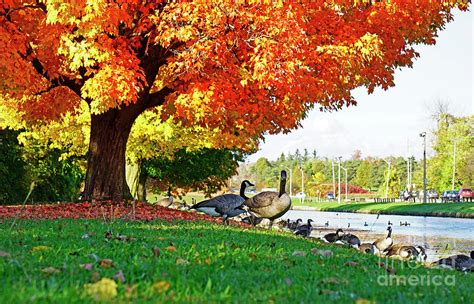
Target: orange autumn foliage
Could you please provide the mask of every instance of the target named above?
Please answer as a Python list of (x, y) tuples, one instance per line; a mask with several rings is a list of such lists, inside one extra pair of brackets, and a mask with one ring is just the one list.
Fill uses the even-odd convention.
[(162, 102), (149, 102), (151, 106), (165, 103), (165, 115), (172, 115), (185, 123), (223, 129), (225, 134), (259, 136), (264, 132), (288, 131), (296, 126), (308, 109), (316, 105), (324, 109), (336, 109), (356, 103), (351, 94), (352, 89), (365, 85), (370, 92), (379, 86), (385, 89), (394, 85), (393, 74), (397, 67), (410, 66), (417, 54), (411, 46), (416, 43), (434, 44), (437, 31), (451, 18), (452, 7), (467, 8), (467, 1), (398, 0), (390, 1), (303, 1), (297, 4), (290, 1), (204, 1), (182, 2), (154, 1), (26, 1), (2, 0), (0, 6), (0, 93), (16, 100), (16, 106), (26, 119), (53, 119), (77, 106), (81, 97), (89, 102), (94, 113), (102, 113), (111, 108), (122, 108), (142, 101), (165, 87), (170, 90)]

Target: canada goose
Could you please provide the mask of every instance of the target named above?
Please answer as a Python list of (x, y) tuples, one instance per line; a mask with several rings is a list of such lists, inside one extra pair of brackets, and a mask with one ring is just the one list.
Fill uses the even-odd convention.
[(329, 222), (328, 220), (325, 224), (325, 227), (328, 227), (329, 226)]
[(388, 226), (387, 230), (388, 232), (387, 237), (383, 238), (377, 239), (373, 244), (377, 250), (381, 253), (382, 253), (388, 250), (393, 244), (393, 239), (391, 238), (392, 228), (391, 226)]
[(388, 226), (390, 226), (394, 224), (390, 222), (390, 219), (388, 222)]
[(405, 222), (406, 223), (404, 223), (400, 221), (400, 226), (410, 226), (410, 222), (409, 224), (406, 220)]
[(360, 245), (358, 249), (362, 252), (364, 253), (373, 254), (375, 253), (374, 246), (373, 244), (368, 243), (364, 243)]
[(403, 259), (408, 259), (417, 258), (419, 254), (419, 252), (417, 248), (413, 246), (405, 245), (394, 245), (388, 249), (386, 255), (389, 256), (397, 256)]
[(281, 173), (280, 187), (279, 192), (272, 192), (268, 191), (262, 192), (252, 197), (245, 200), (244, 204), (248, 207), (250, 211), (259, 217), (266, 218), (270, 220), (269, 230), (271, 229), (274, 220), (282, 216), (290, 209), (291, 205), (291, 199), (289, 195), (285, 192), (286, 178), (286, 171), (282, 170)]
[(296, 219), (298, 220), (289, 223), (288, 228), (288, 229), (293, 230), (297, 229), (301, 224), (302, 223), (302, 219), (300, 218)]
[(432, 263), (432, 265), (438, 265), (442, 267), (454, 268), (454, 269), (462, 271), (474, 271), (474, 250), (470, 252), (470, 256), (464, 255), (463, 254), (455, 255), (445, 258), (439, 260)]
[(350, 228), (350, 224), (349, 222), (347, 228)]
[(364, 225), (365, 227), (368, 226), (367, 222), (364, 222)]
[(341, 229), (337, 229), (336, 233), (330, 233), (323, 236), (322, 240), (329, 243), (333, 243), (340, 240), (341, 236), (342, 238), (343, 230)]
[(250, 215), (242, 219), (242, 222), (255, 226), (262, 222), (263, 218), (256, 217), (255, 215), (251, 214)]
[(165, 196), (157, 201), (156, 204), (160, 206), (168, 208), (169, 207), (173, 204), (173, 197), (171, 194), (171, 187), (168, 187), (167, 196)]
[(360, 240), (356, 235), (348, 233), (344, 233), (340, 238), (340, 239), (344, 244), (349, 245), (352, 247), (357, 248), (359, 247), (361, 243)]
[(311, 221), (312, 223), (313, 221), (312, 219), (308, 219), (307, 224), (303, 225), (301, 225), (298, 227), (296, 229), (294, 233), (296, 234), (294, 235), (300, 235), (306, 238), (310, 236), (312, 229)]
[(227, 223), (228, 218), (230, 218), (246, 212), (248, 212), (243, 208), (243, 204), (246, 198), (245, 193), (245, 187), (254, 185), (247, 180), (244, 180), (241, 185), (240, 191), (240, 195), (232, 194), (226, 194), (220, 195), (208, 200), (203, 201), (192, 206), (190, 209), (195, 209), (199, 211), (207, 214), (211, 216), (219, 216), (223, 217), (223, 223)]

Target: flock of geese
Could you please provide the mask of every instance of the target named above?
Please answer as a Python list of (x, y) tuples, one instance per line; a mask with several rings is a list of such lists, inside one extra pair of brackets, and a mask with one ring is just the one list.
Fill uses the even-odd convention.
[[(244, 180), (241, 184), (239, 195), (235, 194), (223, 194), (200, 202), (189, 207), (184, 206), (174, 206), (183, 209), (189, 209), (198, 211), (214, 217), (221, 217), (224, 224), (228, 224), (228, 219), (246, 214), (247, 217), (242, 218), (242, 222), (255, 226), (265, 219), (270, 220), (269, 229), (271, 229), (274, 221), (284, 215), (291, 207), (291, 197), (285, 192), (286, 180), (287, 176), (286, 171), (282, 170), (280, 176), (280, 183), (279, 192), (267, 191), (262, 192), (250, 198), (245, 195), (246, 188), (253, 185), (249, 180)], [(346, 233), (341, 229), (337, 229), (335, 233), (328, 233), (320, 239), (325, 242), (350, 246), (364, 253), (380, 255), (405, 259), (415, 259), (421, 262), (425, 262), (427, 258), (426, 249), (421, 246), (398, 244), (394, 245), (392, 237), (392, 223), (388, 222), (387, 236), (370, 243), (361, 243), (359, 237), (350, 233)], [(474, 251), (471, 251), (470, 256), (462, 255), (455, 255), (437, 261), (431, 264), (443, 267), (448, 267), (463, 271), (474, 271)], [(300, 218), (294, 221), (289, 220), (277, 222), (279, 227), (292, 231), (296, 236), (309, 237), (313, 229), (312, 224), (313, 220), (309, 219), (304, 225)], [(171, 207), (174, 203), (170, 187), (167, 196), (157, 202), (160, 206)], [(400, 222), (400, 226), (407, 226), (411, 224)], [(327, 221), (325, 226), (330, 226)]]

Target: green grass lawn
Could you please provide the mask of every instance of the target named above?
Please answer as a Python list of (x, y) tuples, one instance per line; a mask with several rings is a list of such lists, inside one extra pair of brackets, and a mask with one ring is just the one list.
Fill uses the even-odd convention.
[[(0, 230), (0, 303), (68, 303), (91, 302), (94, 297), (103, 299), (114, 296), (114, 283), (99, 285), (107, 281), (102, 278), (114, 279), (117, 283), (117, 293), (112, 302), (148, 302), (152, 303), (175, 302), (212, 303), (220, 302), (245, 303), (253, 302), (274, 303), (284, 303), (292, 301), (299, 303), (323, 303), (329, 301), (363, 303), (414, 303), (418, 302), (437, 303), (472, 303), (474, 299), (473, 287), (474, 275), (447, 270), (410, 267), (404, 262), (390, 260), (391, 266), (390, 271), (400, 278), (438, 278), (439, 286), (427, 283), (410, 285), (401, 283), (386, 287), (377, 283), (378, 278), (387, 278), (388, 270), (380, 266), (378, 257), (360, 254), (353, 250), (324, 244), (314, 240), (306, 240), (284, 233), (229, 227), (203, 222), (136, 222), (120, 221), (105, 223), (99, 220), (19, 220), (10, 231), (12, 221), (3, 219)], [(311, 248), (330, 249), (333, 255), (327, 256), (311, 253)], [(96, 280), (99, 284), (91, 285)]]
[(474, 217), (474, 203), (461, 202), (451, 203), (421, 203), (405, 202), (383, 203), (370, 203), (372, 202), (359, 203), (335, 202), (320, 202), (322, 203), (305, 202), (305, 204), (301, 204), (299, 200), (293, 200), (293, 205), (298, 206), (307, 206), (316, 208), (317, 210), (326, 211), (341, 211), (354, 212), (377, 213), (380, 211), (380, 213), (419, 215), (426, 215), (467, 216)]

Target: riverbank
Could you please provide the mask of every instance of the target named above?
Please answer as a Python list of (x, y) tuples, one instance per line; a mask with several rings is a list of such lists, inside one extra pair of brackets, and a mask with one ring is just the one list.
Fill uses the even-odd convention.
[(458, 203), (421, 203), (405, 202), (383, 203), (376, 203), (370, 202), (366, 203), (362, 203), (332, 202), (310, 203), (301, 204), (298, 200), (293, 200), (293, 210), (323, 211), (346, 212), (372, 214), (406, 215), (423, 216), (447, 217), (466, 218), (474, 218), (474, 203), (468, 203), (464, 202)]
[(0, 227), (0, 281), (3, 291), (0, 295), (0, 302), (7, 303), (41, 302), (60, 303), (88, 303), (94, 300), (104, 301), (154, 303), (161, 302), (190, 303), (221, 302), (225, 303), (286, 302), (308, 303), (317, 302), (373, 303), (377, 302), (396, 303), (403, 299), (403, 303), (436, 302), (473, 302), (474, 296), (471, 291), (472, 275), (443, 269), (431, 269), (395, 260), (381, 260), (376, 256), (363, 254), (351, 249), (300, 238), (288, 233), (228, 226), (207, 222), (151, 220), (145, 221), (84, 219), (30, 220), (20, 219), (12, 226), (13, 219), (3, 218)]

